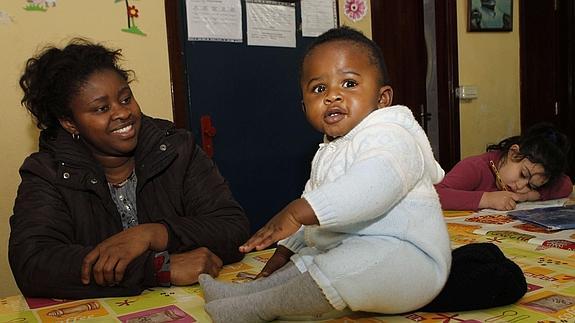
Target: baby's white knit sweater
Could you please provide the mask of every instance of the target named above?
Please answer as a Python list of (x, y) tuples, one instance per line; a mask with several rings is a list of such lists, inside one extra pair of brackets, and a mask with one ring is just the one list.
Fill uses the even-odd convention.
[[(393, 106), (374, 111), (346, 135), (335, 140), (321, 144), (313, 160), (311, 175), (302, 196), (313, 208), (320, 224), (303, 228), (291, 237), (279, 242), (297, 254), (292, 258), (301, 271), (309, 271), (335, 308), (341, 309), (348, 306), (352, 309), (385, 313), (398, 312), (417, 308), (429, 301), (441, 290), (449, 271), (451, 253), (449, 240), (437, 194), (433, 185), (442, 179), (444, 172), (434, 158), (428, 139), (408, 108), (403, 106)], [(434, 282), (426, 287), (416, 280), (410, 280), (421, 286), (410, 286), (409, 280), (392, 289), (387, 278), (395, 280), (394, 274), (408, 274), (415, 269), (414, 273)], [(403, 302), (382, 302), (385, 297), (402, 294), (396, 288), (407, 289), (411, 288), (428, 289), (418, 291)], [(385, 277), (371, 277), (360, 275), (361, 271), (384, 264), (385, 272), (395, 273)], [(410, 259), (398, 261), (397, 252), (401, 250), (404, 255), (413, 255)], [(348, 248), (348, 243), (353, 240), (359, 242)], [(356, 247), (364, 241), (370, 241), (363, 247)], [(352, 275), (347, 278), (343, 268)], [(419, 272), (425, 268), (430, 268), (428, 272)], [(374, 291), (364, 290), (371, 287)]]

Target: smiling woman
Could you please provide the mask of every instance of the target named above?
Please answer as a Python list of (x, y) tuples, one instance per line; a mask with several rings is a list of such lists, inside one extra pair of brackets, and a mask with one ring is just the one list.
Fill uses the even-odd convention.
[(223, 264), (237, 261), (242, 257), (236, 247), (246, 240), (249, 233), (248, 220), (215, 166), (196, 145), (190, 132), (176, 129), (171, 122), (143, 115), (129, 85), (131, 72), (119, 67), (120, 52), (76, 38), (64, 48), (49, 47), (28, 61), (19, 83), (24, 93), (22, 103), (34, 117), (41, 131), (39, 151), (27, 157), (20, 170), (21, 181), (10, 223), (9, 260), (16, 281), (24, 296), (63, 298), (103, 297), (139, 294), (144, 288), (162, 285), (186, 285), (195, 283), (200, 273), (217, 275)]
[(78, 94), (70, 100), (71, 117), (61, 118), (60, 123), (65, 130), (78, 138), (81, 133), (87, 147), (104, 168), (106, 177), (109, 183), (116, 183), (125, 180), (132, 172), (134, 168), (133, 152), (138, 142), (138, 136), (141, 126), (141, 112), (138, 104), (134, 98), (126, 80), (113, 70), (106, 69), (101, 71), (94, 72), (79, 89)]

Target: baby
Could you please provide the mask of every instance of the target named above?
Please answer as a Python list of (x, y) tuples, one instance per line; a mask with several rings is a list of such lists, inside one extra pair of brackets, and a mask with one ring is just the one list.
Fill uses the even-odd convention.
[(433, 185), (442, 179), (444, 172), (434, 159), (428, 139), (408, 108), (403, 106), (391, 106), (393, 93), (381, 51), (376, 44), (361, 33), (348, 27), (339, 27), (322, 34), (308, 49), (302, 61), (300, 82), (303, 98), (303, 109), (309, 122), (325, 136), (313, 160), (310, 178), (301, 197), (288, 204), (239, 249), (243, 252), (263, 249), (278, 241), (280, 245), (259, 276), (264, 276), (250, 283), (233, 284), (217, 282), (208, 275), (201, 275), (199, 280), (204, 290), (207, 311), (215, 322), (262, 322), (293, 315), (311, 315), (316, 317), (335, 310), (367, 311), (386, 314), (408, 312), (426, 305), (440, 292), (448, 276), (451, 258), (450, 244), (439, 201)]

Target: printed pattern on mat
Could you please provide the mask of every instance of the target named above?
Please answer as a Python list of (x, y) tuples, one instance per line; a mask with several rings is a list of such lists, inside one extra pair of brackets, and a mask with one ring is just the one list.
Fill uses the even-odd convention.
[[(496, 244), (506, 256), (521, 267), (528, 283), (528, 293), (516, 303), (508, 306), (455, 313), (435, 313), (417, 312), (400, 315), (376, 315), (372, 313), (347, 313), (343, 318), (327, 319), (319, 322), (339, 323), (364, 322), (411, 322), (522, 323), (540, 322), (575, 323), (575, 254), (573, 246), (575, 242), (575, 230), (549, 232), (515, 221), (508, 221), (505, 215), (461, 212), (449, 214), (446, 219), (453, 247), (476, 242), (490, 242)], [(201, 288), (196, 284), (191, 286), (149, 289), (137, 296), (74, 301), (41, 299), (27, 299), (19, 295), (0, 299), (0, 322), (74, 322), (82, 320), (109, 322), (212, 322), (203, 308), (204, 304)], [(248, 254), (241, 262), (225, 266), (217, 280), (239, 283), (253, 279), (273, 254), (273, 248)]]

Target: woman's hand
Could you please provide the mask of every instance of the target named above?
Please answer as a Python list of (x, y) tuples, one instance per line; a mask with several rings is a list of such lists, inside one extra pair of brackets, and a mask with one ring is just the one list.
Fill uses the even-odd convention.
[(297, 231), (303, 224), (318, 224), (318, 221), (313, 210), (305, 199), (300, 198), (290, 203), (270, 220), (245, 243), (239, 247), (239, 251), (245, 253), (249, 252), (254, 249), (261, 250), (280, 240), (288, 237)]
[(223, 265), (223, 263), (221, 259), (207, 248), (201, 247), (196, 249), (182, 253), (170, 255), (170, 269), (171, 283), (178, 286), (185, 285), (190, 285), (196, 283), (200, 274), (205, 273), (215, 277), (218, 275)]
[(273, 255), (266, 263), (264, 267), (260, 273), (256, 277), (256, 279), (262, 277), (266, 277), (270, 275), (277, 270), (282, 267), (288, 262), (289, 262), (290, 258), (293, 254), (293, 252), (287, 248), (281, 245), (279, 245), (276, 249)]
[(168, 239), (168, 233), (166, 228), (163, 224), (153, 223), (146, 223), (130, 228), (114, 235), (98, 244), (93, 250), (84, 257), (81, 272), (81, 279), (84, 284), (89, 284), (92, 274), (97, 285), (108, 286), (117, 284), (122, 281), (125, 271), (130, 262), (148, 250), (161, 251), (166, 248)]
[(520, 194), (512, 192), (506, 191), (495, 191), (493, 192), (484, 192), (481, 199), (479, 204), (479, 208), (489, 208), (499, 210), (507, 211), (515, 209), (516, 205), (516, 202), (521, 200)]

